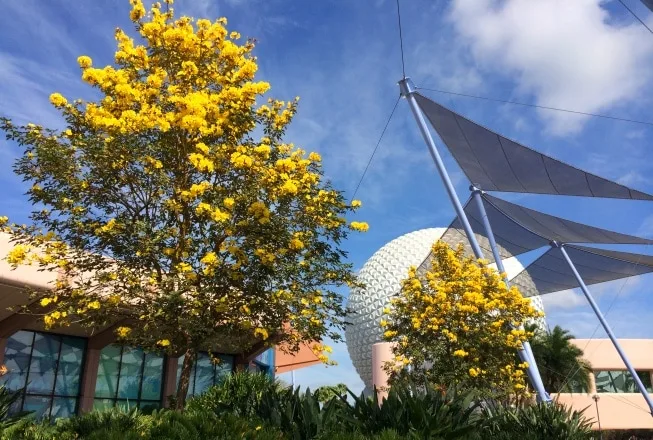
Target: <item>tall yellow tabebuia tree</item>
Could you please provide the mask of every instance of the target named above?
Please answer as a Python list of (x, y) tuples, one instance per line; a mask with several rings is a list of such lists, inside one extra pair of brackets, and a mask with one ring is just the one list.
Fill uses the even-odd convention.
[(346, 221), (345, 216), (361, 203), (347, 204), (341, 193), (324, 180), (318, 153), (308, 154), (283, 140), (284, 131), (296, 112), (297, 99), (287, 102), (270, 99), (263, 106), (256, 102), (271, 86), (255, 79), (257, 67), (253, 43), (226, 29), (226, 20), (176, 19), (169, 4), (154, 4), (148, 13), (140, 0), (132, 0), (131, 18), (139, 35), (138, 44), (121, 29), (116, 30), (117, 49), (114, 66), (96, 67), (87, 55), (78, 58), (83, 80), (100, 92), (101, 98), (94, 102), (70, 101), (56, 92), (49, 99), (65, 118), (66, 128), (60, 132), (35, 125), (17, 126), (7, 119), (0, 120), (7, 137), (23, 146), (26, 154), (15, 163), (16, 173), (33, 184), (28, 197), (39, 209), (32, 214), (33, 226), (3, 225), (17, 243), (7, 258), (12, 265), (36, 264), (59, 275), (51, 292), (40, 299), (47, 328), (74, 323), (94, 329), (114, 325), (122, 342), (185, 356), (176, 400), (183, 405), (195, 353), (218, 346), (242, 350), (253, 341), (286, 342), (292, 349), (302, 340), (339, 339), (344, 315), (337, 286), (355, 281), (341, 245), (350, 230), (366, 231), (367, 223)]
[(393, 380), (409, 379), (418, 383), (473, 389), (498, 397), (521, 395), (527, 392), (525, 380), (525, 369), (528, 365), (517, 360), (516, 351), (533, 334), (519, 329), (521, 324), (542, 315), (520, 293), (516, 287), (508, 288), (499, 273), (484, 261), (466, 257), (462, 245), (454, 250), (441, 240), (433, 245), (430, 266), (422, 273), (411, 267), (407, 279), (403, 281), (400, 295), (392, 300), (381, 323), (386, 341), (393, 342), (394, 362), (386, 366)]

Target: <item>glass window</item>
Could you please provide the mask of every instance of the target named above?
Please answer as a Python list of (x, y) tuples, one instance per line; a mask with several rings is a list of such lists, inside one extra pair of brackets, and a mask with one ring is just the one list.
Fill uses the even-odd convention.
[(8, 338), (5, 353), (5, 364), (9, 372), (0, 379), (1, 383), (11, 390), (23, 390), (23, 396), (15, 404), (11, 411), (33, 411), (37, 419), (63, 417), (76, 413), (80, 388), (80, 381), (86, 344), (86, 340), (81, 338), (29, 331), (20, 331)]
[(256, 363), (262, 364), (268, 366), (272, 366), (273, 362), (274, 353), (274, 349), (268, 349), (259, 355), (254, 359)]
[(161, 392), (163, 383), (163, 358), (149, 353), (145, 355), (145, 363), (143, 371), (143, 381), (141, 393), (141, 399), (150, 400), (159, 400), (161, 396)]
[[(234, 357), (230, 355), (213, 354), (213, 361), (208, 353), (200, 352), (192, 368), (187, 395), (189, 397), (201, 394), (209, 388), (219, 382), (222, 377), (231, 373), (233, 370)], [(177, 378), (178, 385), (183, 365), (184, 356), (181, 356), (178, 361)]]
[(86, 341), (80, 338), (73, 338), (66, 336), (62, 337), (61, 350), (58, 364), (58, 368), (55, 383), (55, 394), (65, 396), (74, 395), (80, 387), (80, 382), (83, 366), (80, 361), (83, 357)]
[[(638, 391), (634, 380), (628, 371), (594, 371), (597, 392), (602, 393), (637, 393)], [(636, 371), (637, 375), (645, 386), (648, 392), (653, 392), (653, 389), (651, 381), (651, 371)]]
[(76, 408), (76, 399), (70, 398), (62, 398), (58, 397), (53, 399), (51, 407), (51, 418), (58, 418), (69, 417), (75, 414)]
[(101, 351), (95, 390), (95, 398), (101, 397), (108, 398), (112, 398), (116, 396), (117, 390), (121, 353), (121, 347), (119, 346), (111, 345), (106, 347)]
[(250, 371), (254, 371), (263, 373), (273, 375), (274, 369), (274, 348), (270, 348), (259, 355), (254, 360), (249, 367)]
[(141, 349), (126, 347), (123, 350), (120, 371), (120, 375), (118, 391), (118, 398), (130, 400), (137, 400), (139, 397), (139, 391), (142, 380), (142, 369), (144, 358), (144, 353)]
[(128, 408), (138, 407), (146, 409), (159, 407), (162, 393), (164, 357), (153, 353), (145, 353), (143, 349), (116, 345), (111, 345), (104, 348), (101, 352), (95, 394), (94, 408), (99, 409), (117, 406)]
[(252, 362), (251, 362), (248, 368), (249, 371), (255, 373), (259, 373), (268, 374), (269, 372), (269, 367), (258, 362), (254, 361)]

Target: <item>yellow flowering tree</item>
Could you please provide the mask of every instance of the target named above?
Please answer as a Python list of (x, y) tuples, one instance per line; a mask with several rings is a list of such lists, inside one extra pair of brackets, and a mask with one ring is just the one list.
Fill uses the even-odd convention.
[[(57, 92), (49, 98), (65, 119), (66, 129), (54, 130), (31, 124), (19, 126), (4, 118), (0, 123), (8, 138), (23, 146), (26, 154), (15, 163), (16, 173), (33, 184), (27, 195), (37, 207), (30, 226), (10, 225), (2, 218), (4, 230), (12, 234), (15, 246), (7, 258), (12, 265), (35, 264), (58, 275), (51, 292), (40, 299), (46, 327), (75, 324), (95, 329), (112, 325), (123, 342), (174, 354), (186, 354), (176, 401), (183, 403), (195, 353), (218, 345), (240, 351), (253, 343), (280, 343), (295, 350), (301, 341), (339, 340), (344, 317), (338, 286), (355, 281), (340, 245), (351, 230), (366, 231), (367, 224), (344, 219), (361, 202), (346, 203), (341, 193), (324, 180), (319, 156), (284, 142), (284, 131), (296, 112), (297, 99), (287, 102), (271, 99), (261, 105), (256, 99), (268, 91), (269, 83), (255, 80), (257, 65), (252, 41), (243, 41), (237, 32), (228, 32), (225, 18), (213, 21), (176, 18), (168, 0), (164, 8), (156, 3), (147, 12), (140, 0), (132, 0), (131, 18), (138, 34), (138, 43), (120, 28), (116, 32), (115, 65), (96, 67), (88, 56), (78, 57), (82, 80), (96, 89), (100, 97), (95, 102), (69, 101)], [(324, 360), (329, 347), (316, 344)]]
[(412, 267), (398, 297), (392, 299), (381, 325), (385, 328), (384, 339), (392, 342), (395, 362), (386, 366), (393, 380), (409, 379), (415, 382), (474, 389), (495, 395), (522, 394), (526, 392), (525, 369), (529, 365), (516, 362), (516, 351), (532, 334), (514, 328), (539, 314), (515, 287), (508, 288), (497, 271), (487, 266), (487, 262), (465, 257), (462, 246), (455, 250), (439, 240), (432, 248), (433, 256), (430, 267), (422, 274)]

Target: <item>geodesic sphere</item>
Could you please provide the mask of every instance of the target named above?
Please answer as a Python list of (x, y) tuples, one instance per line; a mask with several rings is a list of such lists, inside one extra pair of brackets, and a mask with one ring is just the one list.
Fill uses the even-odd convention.
[[(372, 345), (383, 340), (383, 330), (380, 325), (383, 314), (383, 309), (389, 305), (390, 299), (398, 294), (401, 288), (401, 281), (407, 277), (409, 267), (418, 266), (426, 259), (433, 244), (445, 234), (447, 228), (428, 228), (406, 234), (389, 242), (371, 256), (359, 272), (358, 277), (365, 287), (351, 289), (347, 306), (349, 312), (347, 320), (349, 324), (346, 328), (345, 334), (348, 351), (355, 368), (368, 390), (372, 387)], [(523, 270), (521, 263), (513, 257), (504, 261), (509, 279)], [(540, 296), (531, 297), (532, 305), (543, 312), (543, 307)], [(543, 319), (538, 321), (538, 325), (545, 325)]]

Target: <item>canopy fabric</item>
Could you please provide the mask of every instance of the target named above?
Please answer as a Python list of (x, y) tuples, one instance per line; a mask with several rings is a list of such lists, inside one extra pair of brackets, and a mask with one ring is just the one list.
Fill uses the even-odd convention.
[(471, 183), (486, 191), (517, 192), (644, 200), (653, 200), (653, 196), (579, 169), (543, 154), (500, 135), (472, 121), (417, 93), (416, 99), (420, 107)]
[[(583, 224), (537, 211), (487, 194), (482, 194), (482, 200), (501, 255), (504, 259), (546, 246), (553, 241), (560, 243), (625, 244), (653, 244), (653, 240), (637, 237)], [(494, 260), (477, 204), (470, 198), (463, 207), (473, 231), (486, 259), (494, 263)], [(472, 251), (459, 219), (455, 218), (441, 239), (452, 247), (463, 244), (467, 255), (473, 255)], [(431, 263), (428, 257), (420, 266), (422, 270)]]
[[(583, 224), (547, 214), (485, 194), (482, 194), (482, 200), (503, 260), (533, 250), (547, 246), (553, 241), (560, 243), (623, 244), (653, 244), (653, 240), (637, 237)], [(559, 279), (556, 273), (561, 271), (560, 262), (547, 253), (511, 281), (517, 283), (524, 295), (529, 296), (577, 287), (571, 272)], [(464, 205), (464, 210), (485, 257), (490, 263), (494, 261), (477, 203), (470, 198)], [(441, 239), (453, 248), (462, 243), (467, 255), (473, 255), (472, 251), (459, 219), (455, 218)], [(601, 263), (607, 263), (611, 251), (588, 249), (595, 253), (600, 252), (604, 258), (591, 260), (595, 264), (599, 264), (596, 270), (603, 271)], [(429, 253), (418, 269), (422, 273), (430, 268), (433, 256)], [(600, 282), (611, 274), (612, 270), (608, 270), (598, 278), (591, 277), (587, 282)], [(628, 261), (626, 257), (632, 254), (616, 253), (613, 259)], [(570, 255), (577, 249), (586, 249), (580, 246), (568, 247)], [(617, 270), (617, 279), (629, 275)], [(539, 285), (534, 282), (537, 278)]]
[(500, 233), (503, 241), (510, 239), (514, 242), (519, 243), (528, 250), (535, 249), (542, 246), (534, 246), (537, 242), (533, 235), (543, 238), (546, 244), (553, 241), (560, 243), (626, 244), (653, 244), (653, 240), (620, 233), (576, 222), (537, 211), (487, 194), (482, 195), (489, 219), (498, 242)]
[[(575, 245), (565, 245), (566, 251), (586, 285), (591, 285), (653, 272), (653, 255), (648, 255), (606, 250)], [(562, 254), (559, 248), (552, 247), (523, 271), (511, 280), (511, 284), (517, 286), (524, 297), (546, 294), (580, 287), (578, 283)]]
[(650, 9), (652, 13), (653, 11), (653, 0), (641, 0), (643, 4)]

